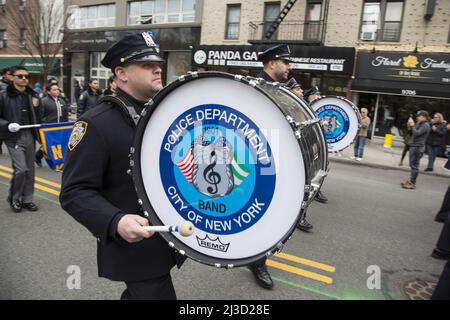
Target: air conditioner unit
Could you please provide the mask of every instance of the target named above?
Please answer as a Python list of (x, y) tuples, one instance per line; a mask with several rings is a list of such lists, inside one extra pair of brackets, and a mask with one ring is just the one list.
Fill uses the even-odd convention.
[(361, 35), (361, 40), (368, 41), (374, 41), (376, 37), (376, 33), (374, 32), (362, 32)]
[(6, 48), (6, 41), (2, 40), (0, 40), (0, 50), (2, 48)]

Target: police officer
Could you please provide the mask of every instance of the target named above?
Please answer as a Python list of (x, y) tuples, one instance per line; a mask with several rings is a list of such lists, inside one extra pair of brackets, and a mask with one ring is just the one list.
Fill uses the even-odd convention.
[[(258, 60), (262, 62), (264, 67), (259, 76), (261, 78), (269, 82), (276, 82), (283, 83), (287, 81), (289, 73), (292, 68), (290, 64), (290, 51), (287, 45), (282, 44), (270, 48), (259, 54)], [(273, 281), (267, 269), (266, 262), (266, 258), (262, 258), (248, 266), (255, 277), (257, 283), (262, 287), (266, 289), (270, 289), (273, 288)]]
[(150, 99), (162, 88), (161, 65), (164, 60), (158, 55), (159, 51), (149, 32), (128, 34), (109, 49), (101, 63), (106, 67), (110, 68), (114, 74), (118, 88), (115, 95), (104, 97), (95, 108), (88, 111), (75, 123), (70, 139), (63, 173), (60, 199), (63, 209), (83, 225), (98, 239), (98, 262), (99, 276), (115, 281), (125, 281), (126, 289), (122, 294), (121, 299), (177, 299), (170, 275), (171, 268), (177, 263), (179, 268), (184, 260), (175, 253), (159, 235), (146, 231), (143, 227), (149, 224), (140, 207), (131, 176), (126, 172), (129, 168), (129, 154), (133, 141), (137, 117), (144, 108), (145, 103)]
[[(320, 97), (320, 91), (318, 87), (317, 86), (313, 86), (313, 87), (305, 91), (304, 94), (305, 99), (310, 103)], [(326, 203), (329, 201), (320, 189), (316, 195), (315, 200), (322, 203)]]

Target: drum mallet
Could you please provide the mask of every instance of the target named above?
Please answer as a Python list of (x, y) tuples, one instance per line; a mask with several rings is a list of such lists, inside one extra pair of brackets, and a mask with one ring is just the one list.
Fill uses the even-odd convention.
[(164, 226), (146, 226), (142, 227), (147, 231), (154, 232), (177, 232), (182, 236), (186, 237), (192, 235), (194, 231), (194, 227), (192, 223), (188, 221), (183, 221), (180, 225)]

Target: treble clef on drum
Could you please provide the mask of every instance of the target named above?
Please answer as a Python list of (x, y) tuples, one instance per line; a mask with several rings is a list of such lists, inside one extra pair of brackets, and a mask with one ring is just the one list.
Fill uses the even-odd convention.
[(207, 186), (207, 191), (211, 194), (216, 194), (218, 190), (218, 189), (217, 185), (221, 182), (221, 178), (219, 174), (213, 170), (216, 165), (216, 154), (214, 150), (210, 153), (211, 158), (210, 156), (211, 163), (205, 169), (203, 173), (203, 178), (204, 176), (205, 181), (214, 186), (214, 187), (209, 186), (208, 188)]

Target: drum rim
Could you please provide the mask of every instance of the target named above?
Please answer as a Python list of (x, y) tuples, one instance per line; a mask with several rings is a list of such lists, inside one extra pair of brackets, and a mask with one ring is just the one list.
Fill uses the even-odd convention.
[(356, 135), (354, 139), (346, 146), (338, 150), (336, 150), (329, 153), (337, 153), (342, 151), (346, 149), (354, 144), (359, 134), (361, 127), (361, 120), (362, 120), (360, 112), (356, 105), (353, 102), (346, 98), (342, 96), (327, 95), (327, 96), (324, 95), (312, 101), (310, 105), (312, 106), (315, 103), (323, 99), (328, 98), (336, 98), (344, 101), (348, 103), (352, 108), (355, 112), (358, 120), (358, 127)]
[[(310, 104), (304, 99), (298, 96), (290, 90), (280, 83), (274, 83), (268, 82), (263, 79), (259, 78), (255, 78), (255, 79), (267, 84), (269, 84), (277, 87), (286, 94), (295, 100), (299, 101), (305, 107), (311, 118), (319, 119)], [(324, 142), (324, 151), (322, 155), (322, 169), (327, 175), (329, 171), (328, 143), (327, 143), (322, 123), (318, 121), (317, 126), (319, 127), (318, 131), (320, 134)], [(313, 190), (309, 189), (305, 194), (304, 201), (307, 203), (306, 208), (310, 205), (323, 184), (325, 177), (320, 180), (319, 187)], [(306, 183), (305, 187), (312, 185), (312, 180), (317, 176), (311, 176), (311, 173), (305, 172), (306, 179)], [(303, 144), (307, 144), (307, 140), (297, 139), (300, 146), (303, 150)], [(279, 106), (278, 102), (271, 99), (273, 103), (274, 102), (284, 115), (283, 109)], [(305, 164), (306, 162), (307, 164), (306, 153), (301, 153)], [(291, 124), (291, 128), (294, 130), (298, 130), (295, 126)], [(311, 195), (311, 190), (313, 192)]]
[[(166, 86), (156, 94), (154, 98), (149, 101), (146, 107), (141, 114), (135, 133), (130, 154), (130, 162), (131, 174), (136, 193), (137, 193), (138, 201), (144, 212), (144, 216), (154, 225), (162, 225), (162, 222), (156, 213), (146, 193), (143, 179), (141, 174), (141, 152), (142, 140), (149, 121), (156, 108), (163, 99), (176, 88), (195, 79), (200, 78), (216, 77), (239, 81), (256, 89), (275, 104), (284, 117), (286, 116), (277, 103), (266, 93), (256, 85), (252, 85), (251, 78), (217, 71), (207, 71), (203, 72), (194, 72), (179, 77), (178, 79)], [(230, 268), (248, 265), (255, 262), (260, 259), (267, 257), (281, 250), (286, 241), (290, 239), (303, 215), (304, 208), (302, 206), (298, 215), (293, 224), (277, 243), (271, 246), (268, 250), (249, 257), (236, 259), (228, 259), (213, 257), (209, 257), (213, 262), (209, 261), (208, 256), (188, 246), (170, 233), (160, 233), (160, 235), (168, 244), (172, 248), (181, 254), (203, 264), (223, 268)], [(305, 191), (303, 198), (307, 197), (307, 193)], [(303, 199), (303, 202), (307, 201)]]

